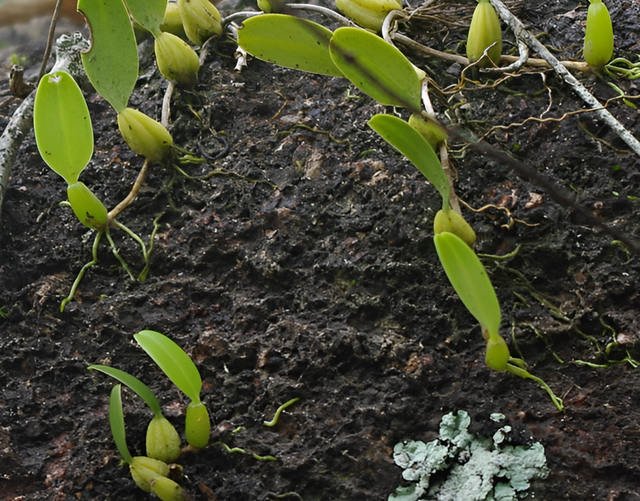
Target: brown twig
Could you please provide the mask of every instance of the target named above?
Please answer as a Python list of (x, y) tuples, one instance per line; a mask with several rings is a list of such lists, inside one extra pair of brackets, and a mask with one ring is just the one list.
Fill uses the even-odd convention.
[(42, 77), (45, 73), (48, 60), (53, 46), (53, 42), (55, 34), (55, 29), (59, 18), (63, 0), (57, 0), (56, 6), (52, 17), (48, 34), (46, 47), (42, 62), (40, 71), (38, 77), (38, 83)]
[(108, 213), (108, 218), (109, 222), (113, 221), (116, 217), (132, 203), (137, 196), (140, 189), (145, 179), (150, 161), (147, 159), (145, 159), (144, 163), (130, 192), (125, 199), (124, 199), (113, 209)]

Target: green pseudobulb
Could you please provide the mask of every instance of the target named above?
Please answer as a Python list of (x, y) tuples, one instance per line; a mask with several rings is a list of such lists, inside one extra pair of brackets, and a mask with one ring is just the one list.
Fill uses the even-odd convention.
[(444, 232), (448, 232), (454, 234), (464, 241), (469, 247), (473, 247), (476, 239), (476, 235), (473, 229), (461, 215), (450, 209), (446, 210), (441, 208), (436, 215), (434, 222), (434, 234), (438, 234)]
[(487, 366), (497, 371), (503, 371), (505, 370), (510, 359), (510, 353), (507, 345), (505, 341), (498, 333), (488, 334), (487, 347), (485, 361)]
[(68, 199), (75, 214), (82, 224), (92, 229), (101, 230), (105, 228), (108, 220), (108, 211), (102, 202), (81, 182), (77, 182), (68, 186), (67, 191)]
[(585, 61), (591, 66), (595, 68), (600, 68), (607, 64), (613, 55), (614, 41), (612, 23), (607, 7), (601, 0), (590, 0), (590, 5), (588, 11), (583, 53)]
[(203, 448), (208, 444), (210, 433), (210, 420), (207, 408), (200, 402), (191, 402), (188, 406), (186, 412), (185, 433), (187, 441), (192, 447)]
[(147, 492), (151, 492), (151, 481), (158, 477), (167, 477), (170, 471), (169, 467), (165, 462), (144, 456), (137, 456), (132, 458), (130, 465), (130, 472), (134, 481), (138, 487)]
[[(502, 48), (502, 35), (499, 18), (494, 8), (488, 0), (478, 0), (478, 4), (475, 9), (468, 33), (467, 47), (466, 51), (470, 64), (480, 60), (478, 64), (481, 68), (499, 64)], [(485, 50), (491, 47), (487, 52), (487, 56), (481, 60)]]
[(174, 426), (162, 415), (154, 416), (148, 426), (146, 437), (146, 452), (149, 457), (169, 463), (176, 461), (180, 455), (180, 437)]
[(117, 117), (118, 126), (121, 133), (130, 148), (137, 153), (144, 156), (151, 161), (163, 161), (169, 156), (173, 141), (171, 135), (163, 125), (137, 110), (130, 108), (125, 108)]

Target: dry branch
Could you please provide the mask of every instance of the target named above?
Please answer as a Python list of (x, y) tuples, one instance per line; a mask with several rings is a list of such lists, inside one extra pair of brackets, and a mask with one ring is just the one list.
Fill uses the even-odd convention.
[(518, 39), (524, 41), (532, 51), (536, 53), (550, 65), (554, 70), (583, 100), (589, 106), (595, 109), (593, 112), (607, 124), (611, 127), (616, 134), (640, 157), (640, 142), (623, 125), (618, 122), (608, 110), (603, 108), (601, 103), (543, 46), (533, 35), (526, 30), (520, 20), (515, 17), (504, 4), (501, 0), (490, 0), (493, 5), (504, 22), (511, 28)]

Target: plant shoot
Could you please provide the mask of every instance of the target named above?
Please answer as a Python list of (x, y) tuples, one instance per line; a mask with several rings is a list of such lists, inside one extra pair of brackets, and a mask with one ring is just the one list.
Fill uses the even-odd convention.
[(202, 388), (202, 381), (196, 366), (186, 353), (172, 340), (160, 333), (149, 330), (145, 330), (133, 335), (135, 339), (166, 375), (192, 401), (188, 404), (186, 413), (185, 434), (188, 443), (194, 447), (199, 448), (205, 447), (208, 443), (210, 431), (210, 421), (208, 411), (200, 399), (200, 392)]
[(336, 0), (335, 3), (337, 8), (344, 14), (358, 25), (376, 32), (380, 32), (385, 18), (391, 10), (402, 10), (402, 3), (397, 0)]
[(590, 4), (588, 10), (583, 52), (584, 59), (592, 68), (601, 68), (609, 62), (613, 54), (614, 42), (613, 28), (610, 16), (606, 5), (600, 0), (589, 0)]
[(100, 365), (93, 365), (88, 367), (89, 370), (98, 370), (116, 379), (127, 386), (141, 398), (142, 398), (152, 411), (154, 416), (148, 426), (146, 436), (146, 452), (149, 457), (169, 463), (175, 462), (180, 454), (180, 438), (174, 426), (166, 419), (162, 413), (160, 405), (157, 399), (151, 390), (140, 380), (128, 373), (112, 367)]
[[(482, 68), (499, 65), (502, 49), (502, 35), (499, 18), (494, 8), (491, 4), (489, 0), (478, 0), (478, 4), (474, 11), (468, 34), (466, 53), (470, 63), (474, 63), (479, 60), (478, 65)], [(486, 56), (483, 56), (486, 50)]]

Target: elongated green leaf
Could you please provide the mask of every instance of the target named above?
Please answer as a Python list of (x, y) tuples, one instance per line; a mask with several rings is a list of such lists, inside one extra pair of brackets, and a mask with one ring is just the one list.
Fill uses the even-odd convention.
[(58, 71), (52, 74), (45, 74), (39, 84), (34, 103), (34, 128), (38, 149), (44, 161), (70, 184), (76, 183), (81, 172), (85, 167), (93, 154), (93, 136), (91, 120), (86, 103), (81, 91), (73, 78), (64, 71)]
[(406, 57), (396, 48), (377, 36), (359, 28), (343, 27), (335, 31), (329, 45), (331, 57), (338, 68), (355, 86), (374, 99), (382, 104), (411, 108), (414, 112), (421, 109), (421, 82), (414, 67)]
[(414, 164), (418, 169), (434, 186), (443, 198), (443, 208), (449, 209), (450, 185), (441, 163), (433, 149), (420, 133), (403, 120), (393, 115), (377, 114), (369, 120), (368, 125)]
[(117, 112), (124, 110), (135, 85), (138, 74), (138, 60), (137, 47), (133, 30), (129, 17), (122, 0), (78, 0), (78, 9), (86, 18), (90, 26), (92, 42), (91, 49), (82, 55), (83, 64), (88, 77), (99, 94), (106, 99)]
[(110, 397), (109, 410), (109, 418), (111, 431), (118, 450), (126, 463), (130, 465), (133, 459), (128, 449), (126, 441), (126, 435), (124, 417), (122, 406), (121, 389), (121, 385), (118, 384), (113, 387)]
[(161, 407), (156, 397), (146, 384), (127, 372), (109, 366), (99, 365), (92, 365), (87, 368), (90, 370), (98, 370), (116, 379), (127, 386), (145, 401), (145, 402), (156, 416), (162, 416)]
[(194, 363), (184, 351), (173, 341), (161, 333), (149, 330), (144, 330), (133, 336), (140, 345), (155, 362), (173, 383), (194, 402), (200, 402), (200, 393), (202, 386), (202, 381), (199, 373)]
[(247, 19), (238, 32), (238, 45), (256, 58), (282, 66), (309, 72), (334, 76), (343, 76), (341, 71), (335, 65), (329, 53), (329, 41), (332, 35), (331, 31), (316, 23), (289, 15), (277, 14), (264, 14)]
[(133, 19), (139, 23), (143, 27), (155, 35), (159, 34), (160, 30), (160, 26), (163, 20), (167, 2), (166, 0), (124, 0)]
[(473, 315), (493, 339), (498, 332), (501, 318), (500, 308), (495, 291), (491, 283), (484, 267), (475, 253), (462, 239), (452, 233), (442, 232), (434, 236), (437, 253), (451, 284), (469, 312)]

